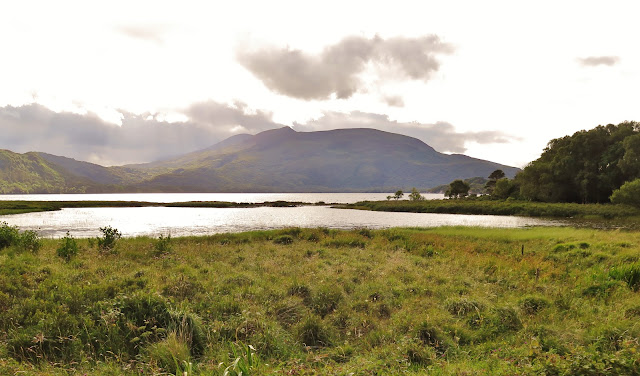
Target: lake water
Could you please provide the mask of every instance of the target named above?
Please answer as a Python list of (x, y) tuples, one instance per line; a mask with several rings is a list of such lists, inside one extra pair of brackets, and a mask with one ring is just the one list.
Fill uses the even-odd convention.
[[(260, 203), (280, 200), (294, 202), (316, 203), (321, 201), (327, 203), (353, 203), (361, 201), (379, 201), (394, 193), (126, 193), (124, 194), (45, 194), (23, 195), (0, 195), (0, 200), (50, 201), (136, 201), (168, 203), (173, 202), (204, 201), (221, 201), (243, 203)], [(444, 194), (430, 194), (426, 193), (422, 195), (427, 199), (444, 199)]]
[(91, 237), (100, 235), (99, 228), (109, 226), (116, 228), (125, 236), (132, 236), (169, 234), (173, 236), (204, 235), (219, 233), (292, 227), (323, 227), (339, 229), (368, 228), (374, 229), (394, 227), (476, 226), (506, 228), (515, 228), (531, 226), (549, 226), (562, 225), (562, 222), (535, 218), (502, 216), (440, 214), (384, 212), (378, 212), (343, 209), (335, 209), (324, 206), (303, 206), (288, 208), (262, 207), (256, 208), (184, 208), (162, 207), (122, 208), (70, 208), (57, 211), (0, 216), (0, 222), (5, 221), (24, 230), (29, 229), (38, 231), (42, 236), (58, 238), (64, 236), (68, 230), (74, 237)]

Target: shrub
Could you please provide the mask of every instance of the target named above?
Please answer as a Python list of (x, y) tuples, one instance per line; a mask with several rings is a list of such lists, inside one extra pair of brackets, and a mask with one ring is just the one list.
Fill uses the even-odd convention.
[(116, 244), (117, 240), (121, 238), (121, 234), (118, 230), (113, 228), (110, 225), (105, 227), (101, 227), (100, 230), (102, 232), (103, 236), (97, 239), (97, 243), (100, 250), (105, 251), (109, 251), (113, 250)]
[(615, 204), (624, 204), (636, 207), (640, 207), (640, 179), (637, 179), (630, 182), (627, 182), (618, 189), (613, 191), (612, 195), (610, 197), (611, 202)]
[(18, 244), (19, 248), (24, 251), (30, 251), (36, 253), (40, 249), (42, 245), (41, 241), (37, 232), (32, 230), (26, 230), (19, 235)]
[(158, 239), (154, 245), (155, 252), (153, 253), (157, 256), (170, 253), (172, 250), (171, 238), (170, 234), (165, 237), (161, 234)]
[(61, 239), (61, 243), (57, 250), (57, 255), (62, 258), (68, 263), (78, 252), (78, 246), (76, 241), (67, 230), (65, 237)]
[(7, 222), (0, 222), (0, 249), (3, 249), (13, 245), (17, 244), (20, 236), (18, 228), (15, 226), (9, 226)]

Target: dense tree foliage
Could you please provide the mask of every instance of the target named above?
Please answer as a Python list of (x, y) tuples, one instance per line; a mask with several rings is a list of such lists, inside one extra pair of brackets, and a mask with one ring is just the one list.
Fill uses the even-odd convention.
[(450, 187), (445, 193), (446, 196), (450, 198), (460, 198), (465, 197), (469, 194), (470, 186), (467, 182), (462, 180), (458, 179), (450, 183)]
[(623, 184), (620, 188), (614, 191), (611, 197), (611, 201), (616, 204), (624, 204), (633, 206), (640, 207), (640, 179), (636, 179), (636, 180)]
[(493, 194), (494, 189), (496, 186), (496, 182), (501, 179), (505, 178), (505, 173), (501, 170), (499, 169), (494, 171), (489, 175), (488, 180), (485, 186), (485, 189), (486, 193), (490, 195)]
[(552, 202), (607, 202), (613, 191), (626, 182), (640, 177), (640, 122), (624, 122), (617, 125), (611, 124), (577, 132), (573, 135), (551, 140), (539, 159), (530, 163), (516, 178), (523, 197), (530, 200)]

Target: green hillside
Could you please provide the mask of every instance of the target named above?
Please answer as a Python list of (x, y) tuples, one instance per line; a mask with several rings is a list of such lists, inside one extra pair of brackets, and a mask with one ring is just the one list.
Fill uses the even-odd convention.
[(519, 169), (461, 155), (449, 155), (440, 153), (421, 141), (411, 137), (369, 129), (343, 129), (320, 132), (297, 132), (287, 126), (253, 135), (237, 135), (205, 149), (168, 160), (143, 164), (109, 167), (44, 153), (18, 154), (4, 150), (0, 170), (0, 193), (146, 192), (312, 192), (387, 191), (414, 187), (427, 188), (470, 176), (487, 176), (496, 169), (502, 169), (509, 176), (513, 177)]
[(343, 129), (321, 132), (296, 132), (288, 126), (228, 142), (221, 146), (212, 148), (167, 161), (145, 165), (127, 166), (158, 175), (138, 185), (145, 190), (209, 191), (384, 191), (394, 188), (427, 187), (448, 183), (454, 179), (489, 174), (496, 169), (502, 169), (511, 177), (517, 172), (516, 168), (506, 166), (461, 155), (448, 155), (440, 153), (421, 141), (410, 137), (369, 129)]
[(0, 150), (0, 193), (4, 194), (17, 193), (80, 193), (97, 190), (99, 185), (89, 180), (73, 174), (56, 165), (49, 162), (37, 153), (30, 153), (20, 154), (5, 150)]

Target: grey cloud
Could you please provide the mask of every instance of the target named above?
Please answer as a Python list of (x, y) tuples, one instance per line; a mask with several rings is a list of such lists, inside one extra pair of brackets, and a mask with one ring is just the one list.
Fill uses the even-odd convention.
[(371, 65), (397, 79), (407, 79), (428, 81), (434, 72), (438, 71), (440, 64), (436, 58), (437, 54), (448, 54), (453, 52), (453, 47), (433, 35), (416, 38), (408, 38), (400, 37), (383, 39), (378, 36), (369, 39), (362, 37), (348, 37), (336, 44), (326, 47), (320, 54), (314, 55), (299, 50), (287, 48), (263, 48), (251, 50), (242, 45), (237, 51), (237, 60), (272, 91), (304, 100), (329, 99), (334, 93), (337, 98), (344, 99), (363, 89), (365, 84), (360, 75)]
[(591, 56), (593, 57), (579, 58), (578, 60), (581, 65), (586, 66), (597, 66), (601, 65), (612, 66), (620, 62), (620, 58), (617, 56)]
[(394, 107), (404, 107), (404, 101), (402, 97), (400, 96), (385, 96), (381, 99), (389, 106)]
[(259, 112), (252, 114), (247, 112), (246, 104), (238, 103), (233, 107), (213, 102), (204, 102), (193, 105), (184, 111), (190, 119), (184, 122), (167, 122), (159, 121), (149, 114), (135, 114), (124, 112), (121, 126), (108, 123), (92, 113), (84, 115), (64, 112), (58, 113), (38, 104), (33, 104), (16, 107), (8, 106), (0, 108), (0, 126), (2, 133), (0, 140), (0, 147), (17, 152), (40, 151), (105, 165), (147, 162), (206, 148), (228, 137), (238, 133), (256, 133), (263, 130), (283, 126), (272, 122), (269, 113)]
[(133, 25), (121, 26), (117, 27), (117, 31), (129, 37), (142, 40), (154, 42), (160, 44), (164, 44), (164, 37), (166, 33), (170, 28), (168, 25), (156, 24), (158, 25)]
[(445, 122), (438, 122), (431, 124), (412, 122), (400, 122), (392, 120), (386, 115), (361, 112), (342, 113), (336, 112), (326, 112), (318, 119), (309, 121), (305, 123), (294, 123), (294, 129), (300, 131), (318, 131), (342, 128), (371, 128), (389, 132), (407, 135), (421, 140), (440, 152), (461, 153), (466, 151), (465, 143), (474, 142), (482, 144), (506, 143), (517, 138), (497, 131), (467, 132), (457, 132), (452, 124)]

